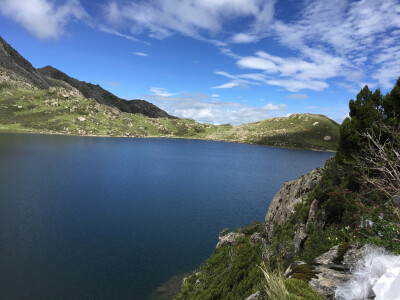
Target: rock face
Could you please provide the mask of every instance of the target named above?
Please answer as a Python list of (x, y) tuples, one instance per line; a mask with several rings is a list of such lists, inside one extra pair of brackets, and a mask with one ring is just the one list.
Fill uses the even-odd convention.
[(298, 261), (294, 262), (286, 271), (284, 275), (290, 278), (304, 278), (309, 280), (309, 285), (319, 294), (324, 297), (332, 297), (334, 294), (337, 287), (342, 286), (350, 280), (351, 276), (350, 272), (365, 253), (368, 246), (366, 245), (362, 247), (356, 244), (357, 245), (341, 244), (343, 245), (338, 245), (332, 248), (327, 252), (321, 255), (315, 259), (311, 267), (312, 269), (312, 273), (310, 277), (310, 273), (304, 274), (304, 268), (300, 267), (308, 264)]
[(50, 66), (46, 66), (37, 70), (42, 76), (63, 81), (80, 91), (86, 98), (92, 98), (101, 104), (118, 108), (120, 111), (130, 113), (139, 113), (152, 118), (175, 118), (151, 103), (144, 100), (125, 100), (118, 97), (97, 85), (96, 85), (75, 79), (55, 68)]
[[(305, 199), (308, 195), (320, 181), (322, 173), (322, 169), (317, 168), (294, 180), (286, 182), (281, 188), (272, 200), (265, 218), (266, 238), (267, 242), (271, 240), (274, 224), (280, 226), (287, 221), (294, 210), (296, 204)], [(305, 225), (302, 231), (299, 231), (297, 238), (300, 242), (304, 238), (305, 230)]]

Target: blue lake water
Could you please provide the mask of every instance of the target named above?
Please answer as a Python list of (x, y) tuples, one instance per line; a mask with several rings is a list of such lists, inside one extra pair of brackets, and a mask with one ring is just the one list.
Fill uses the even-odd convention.
[(175, 275), (189, 272), (195, 269), (210, 256), (218, 240), (218, 233), (225, 227), (235, 228), (250, 223), (254, 220), (263, 220), (270, 201), (285, 181), (293, 179), (318, 166), (322, 166), (332, 153), (282, 149), (250, 145), (207, 141), (164, 139), (142, 139), (75, 137), (17, 134), (0, 134), (0, 299), (145, 299), (159, 286)]

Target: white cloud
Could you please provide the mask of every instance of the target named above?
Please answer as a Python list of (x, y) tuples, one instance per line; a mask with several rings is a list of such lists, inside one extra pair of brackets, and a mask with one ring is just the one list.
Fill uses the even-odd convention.
[(118, 36), (131, 41), (142, 43), (147, 45), (151, 45), (149, 43), (144, 41), (140, 40), (133, 36), (128, 34), (124, 34), (116, 30), (109, 27), (105, 26), (101, 24), (98, 24), (96, 27), (101, 31), (105, 33), (106, 33)]
[(139, 52), (133, 52), (132, 54), (143, 57), (148, 57), (148, 54), (147, 53)]
[(216, 89), (223, 89), (237, 87), (248, 88), (250, 84), (251, 85), (260, 85), (259, 81), (264, 82), (265, 82), (267, 77), (263, 74), (255, 73), (249, 74), (233, 75), (223, 71), (214, 71), (215, 74), (223, 76), (231, 80), (230, 82), (217, 86), (211, 88)]
[(234, 43), (250, 43), (257, 42), (260, 38), (256, 35), (249, 34), (245, 33), (237, 33), (231, 38), (231, 42)]
[(340, 58), (342, 71), (338, 72), (334, 65), (330, 64), (325, 70), (332, 71), (326, 79), (338, 76), (344, 77), (346, 84), (354, 84), (361, 85), (370, 75), (382, 87), (390, 88), (399, 75), (400, 63), (400, 51), (398, 47), (400, 43), (400, 3), (396, 0), (383, 0), (379, 1), (373, 0), (353, 1), (335, 0), (331, 1), (315, 0), (316, 1), (306, 1), (299, 18), (290, 22), (274, 21), (275, 38), (284, 45), (300, 52), (302, 56), (312, 60), (316, 58), (315, 54), (326, 55), (335, 58)]
[(64, 32), (64, 28), (71, 20), (82, 20), (88, 17), (87, 13), (78, 0), (68, 0), (61, 4), (55, 4), (54, 1), (46, 0), (0, 0), (0, 12), (18, 23), (26, 29), (32, 34), (41, 39), (52, 39), (60, 37)]
[(163, 97), (170, 97), (176, 95), (176, 94), (169, 93), (163, 88), (155, 87), (151, 87), (150, 90), (152, 92), (154, 96)]
[[(106, 18), (110, 25), (121, 28), (124, 24), (134, 34), (138, 34), (146, 32), (153, 38), (162, 39), (178, 33), (183, 35), (188, 36), (202, 40), (207, 39), (211, 42), (220, 47), (226, 44), (212, 38), (228, 27), (234, 19), (245, 18), (250, 21), (248, 30), (255, 33), (266, 27), (273, 19), (275, 0), (221, 0), (217, 1), (205, 0), (152, 0), (143, 2), (131, 1), (127, 1), (123, 2), (111, 1), (104, 8)], [(248, 33), (244, 33), (236, 37), (236, 40), (243, 40)]]
[[(263, 81), (268, 84), (283, 87), (289, 91), (298, 91), (303, 89), (322, 90), (328, 87), (328, 84), (323, 80), (340, 75), (343, 65), (345, 65), (345, 61), (339, 57), (334, 57), (326, 53), (309, 49), (309, 53), (311, 58), (307, 60), (294, 57), (285, 58), (272, 55), (263, 51), (256, 52), (254, 56), (244, 57), (240, 58), (237, 62), (239, 67), (249, 69), (255, 69), (263, 71), (269, 78), (262, 74), (257, 74), (258, 80)], [(242, 75), (248, 78), (250, 75)], [(253, 79), (257, 79), (253, 74)]]
[[(286, 113), (288, 107), (284, 104), (279, 104), (269, 103), (261, 107), (256, 107), (234, 102), (229, 102), (219, 101), (215, 99), (214, 95), (210, 96), (202, 93), (168, 93), (165, 89), (157, 88), (156, 90), (153, 88), (150, 90), (153, 94), (143, 96), (158, 106), (166, 111), (170, 114), (183, 118), (191, 118), (197, 121), (205, 123), (222, 124), (226, 123), (235, 124), (240, 124), (258, 121), (277, 116), (282, 116)], [(163, 93), (159, 93), (160, 89)]]
[(247, 88), (249, 86), (244, 83), (233, 81), (217, 86), (211, 88), (214, 89), (225, 89), (237, 87)]
[(295, 94), (292, 94), (287, 96), (286, 98), (289, 99), (307, 99), (308, 97), (308, 95), (299, 93)]

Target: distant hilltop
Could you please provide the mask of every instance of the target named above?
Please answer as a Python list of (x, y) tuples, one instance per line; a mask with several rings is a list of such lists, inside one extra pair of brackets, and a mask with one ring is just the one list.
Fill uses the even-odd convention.
[(234, 126), (228, 124), (220, 125), (202, 124), (190, 119), (180, 119), (170, 115), (156, 106), (144, 100), (128, 100), (121, 99), (97, 85), (77, 80), (50, 66), (36, 69), (14, 49), (0, 37), (0, 132), (21, 132), (75, 135), (142, 137), (158, 137), (199, 139), (245, 143), (277, 147), (329, 151), (335, 151), (338, 145), (339, 127), (337, 123), (323, 115), (307, 114), (294, 114), (288, 117), (274, 118), (252, 123)]
[(105, 90), (98, 85), (84, 82), (73, 78), (51, 66), (47, 66), (43, 68), (36, 69), (0, 36), (0, 68), (1, 80), (4, 81), (6, 77), (10, 77), (17, 81), (31, 85), (39, 89), (47, 89), (51, 87), (57, 87), (62, 86), (59, 81), (65, 82), (78, 90), (87, 98), (92, 98), (101, 104), (116, 108), (123, 112), (138, 114), (139, 113), (152, 118), (175, 118), (153, 104), (143, 100), (124, 100)]

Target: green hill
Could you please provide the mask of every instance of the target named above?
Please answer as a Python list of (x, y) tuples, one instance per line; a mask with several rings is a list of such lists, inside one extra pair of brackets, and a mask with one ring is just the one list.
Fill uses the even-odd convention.
[(109, 136), (144, 137), (171, 137), (228, 141), (280, 147), (322, 150), (336, 150), (338, 138), (338, 124), (324, 116), (307, 114), (295, 114), (285, 118), (275, 118), (259, 122), (236, 126), (228, 125), (215, 125), (198, 123), (190, 119), (150, 118), (143, 115), (122, 112), (116, 108), (101, 104), (90, 98), (86, 98), (78, 91), (67, 84), (60, 82), (65, 87), (52, 87), (48, 89), (32, 89), (21, 86), (17, 82), (3, 81), (0, 86), (0, 132), (22, 132), (55, 134)]
[(296, 114), (286, 118), (276, 118), (249, 124), (234, 126), (228, 124), (222, 125), (201, 124), (189, 119), (181, 119), (171, 116), (153, 104), (143, 100), (128, 100), (121, 99), (97, 85), (80, 81), (50, 66), (40, 69), (36, 69), (4, 40), (0, 36), (0, 132), (23, 132), (72, 135), (114, 136), (137, 137), (170, 137), (229, 141), (280, 147), (319, 150), (336, 150), (338, 145), (339, 125), (325, 116), (306, 114)]

